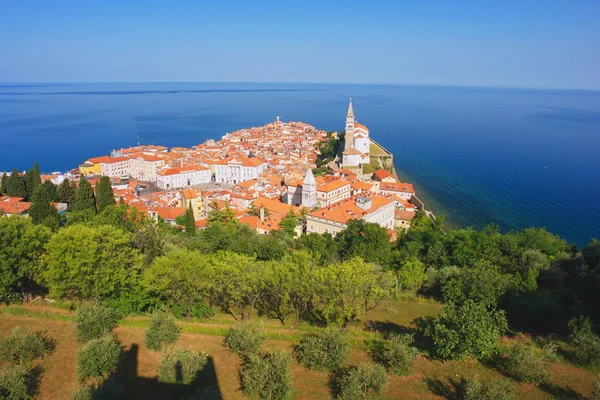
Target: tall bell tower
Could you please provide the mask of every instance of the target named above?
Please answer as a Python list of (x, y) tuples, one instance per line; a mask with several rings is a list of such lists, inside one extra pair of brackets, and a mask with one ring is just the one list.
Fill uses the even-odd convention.
[(354, 147), (354, 129), (355, 119), (353, 109), (352, 100), (350, 97), (349, 101), (349, 105), (346, 119), (345, 136), (345, 145), (344, 149), (347, 150)]

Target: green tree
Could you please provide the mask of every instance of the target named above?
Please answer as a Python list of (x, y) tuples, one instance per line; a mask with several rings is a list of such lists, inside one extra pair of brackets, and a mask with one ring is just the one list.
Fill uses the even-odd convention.
[(97, 194), (97, 199), (98, 213), (102, 212), (107, 206), (112, 205), (116, 205), (114, 195), (110, 178), (106, 176), (102, 176), (99, 181), (96, 188)]
[(50, 338), (46, 336), (44, 332), (40, 331), (28, 334), (25, 334), (19, 326), (11, 332), (10, 336), (0, 338), (0, 358), (4, 360), (12, 363), (21, 365), (30, 363), (36, 359), (44, 357), (53, 351), (55, 347), (55, 342)]
[(299, 345), (296, 347), (295, 352), (298, 362), (307, 368), (319, 371), (324, 370), (333, 370), (342, 366), (347, 361), (350, 343), (345, 332), (337, 328), (330, 328), (313, 334), (306, 334), (301, 337)]
[(144, 271), (141, 281), (142, 285), (148, 293), (162, 298), (164, 302), (170, 306), (180, 306), (186, 317), (190, 318), (195, 304), (208, 296), (209, 284), (211, 280), (211, 256), (187, 249), (173, 249), (163, 256), (156, 258), (150, 267)]
[(111, 335), (106, 336), (92, 340), (86, 343), (82, 349), (77, 352), (77, 375), (80, 381), (84, 381), (90, 378), (106, 378), (114, 373), (121, 360), (123, 349), (122, 345)]
[(401, 263), (400, 269), (398, 271), (398, 280), (402, 288), (413, 293), (417, 291), (425, 282), (427, 278), (427, 274), (425, 272), (425, 264), (415, 257), (413, 257)]
[(185, 218), (185, 232), (186, 234), (191, 236), (195, 235), (196, 231), (194, 212), (193, 211), (192, 205), (191, 201), (187, 210), (186, 209)]
[(26, 192), (27, 194), (26, 199), (28, 200), (32, 197), (34, 190), (36, 186), (34, 183), (33, 171), (34, 170), (30, 169), (25, 172), (24, 177), (25, 184), (26, 188)]
[(365, 312), (375, 307), (380, 300), (390, 296), (396, 280), (392, 272), (384, 272), (377, 266), (367, 263), (358, 257), (338, 264), (334, 264), (315, 270), (315, 276), (317, 291), (317, 300), (314, 304), (320, 317), (330, 324), (342, 324), (346, 327), (349, 322), (361, 317)]
[(116, 310), (98, 303), (92, 304), (84, 304), (78, 308), (75, 317), (75, 321), (77, 332), (78, 340), (84, 343), (94, 339), (97, 339), (111, 333), (116, 326), (121, 317)]
[(229, 348), (231, 352), (239, 356), (242, 360), (246, 360), (253, 354), (257, 354), (262, 344), (265, 341), (266, 337), (261, 328), (251, 326), (249, 323), (243, 322), (232, 328), (230, 328), (223, 342), (224, 346)]
[(299, 217), (291, 210), (279, 223), (279, 225), (288, 236), (292, 238), (296, 236), (296, 229), (298, 225), (299, 221)]
[(75, 183), (71, 183), (71, 181), (65, 178), (58, 187), (57, 190), (57, 201), (59, 202), (71, 204), (73, 202), (77, 188), (76, 189)]
[(379, 364), (367, 363), (362, 363), (357, 366), (350, 366), (339, 371), (334, 377), (336, 390), (339, 394), (338, 398), (345, 400), (358, 400), (371, 398), (371, 392), (381, 393), (388, 383), (388, 380), (385, 368)]
[(151, 350), (160, 351), (163, 346), (168, 345), (173, 345), (177, 340), (179, 336), (180, 330), (175, 321), (175, 318), (171, 315), (160, 311), (152, 314), (149, 327), (148, 328), (145, 335), (145, 345)]
[(39, 282), (38, 278), (40, 257), (44, 252), (44, 248), (51, 236), (51, 232), (47, 227), (33, 225), (31, 219), (19, 217), (0, 218), (0, 298), (4, 301), (10, 300), (16, 291), (24, 292), (33, 288), (35, 283)]
[(96, 204), (94, 192), (91, 185), (87, 180), (84, 175), (81, 175), (80, 182), (71, 205), (71, 209), (75, 212), (86, 211), (96, 213)]
[(480, 359), (496, 352), (498, 348), (498, 341), (507, 328), (507, 321), (503, 311), (489, 311), (482, 303), (476, 303), (472, 300), (466, 300), (462, 305), (456, 306), (452, 304), (447, 304), (438, 317), (421, 326), (424, 335), (432, 339), (434, 344), (434, 351), (437, 356), (443, 359), (461, 359), (467, 355)]
[(7, 186), (9, 178), (5, 171), (4, 172), (1, 179), (0, 184), (0, 194), (7, 194)]
[(31, 193), (33, 193), (38, 186), (42, 184), (41, 179), (41, 175), (39, 165), (36, 160), (33, 165), (32, 174), (32, 189), (33, 189)]
[(290, 366), (291, 359), (290, 354), (284, 351), (273, 352), (275, 353), (256, 354), (252, 354), (244, 364), (241, 372), (242, 388), (243, 393), (250, 399), (256, 398), (261, 399), (284, 400), (290, 399), (292, 395), (292, 376)]
[(28, 213), (34, 224), (41, 224), (53, 229), (58, 229), (59, 215), (57, 209), (51, 204), (49, 196), (44, 185), (37, 185), (31, 199), (32, 203)]
[(462, 304), (469, 299), (482, 304), (489, 308), (494, 308), (498, 303), (499, 298), (507, 291), (511, 280), (509, 275), (503, 274), (494, 266), (484, 262), (480, 262), (473, 267), (461, 269), (460, 273), (456, 276), (452, 278), (443, 286), (442, 290), (443, 298), (446, 303)]
[(27, 198), (27, 189), (24, 177), (20, 175), (16, 167), (15, 167), (12, 172), (10, 176), (7, 180), (6, 187), (6, 195), (13, 197)]
[(57, 186), (53, 184), (51, 180), (47, 180), (42, 183), (42, 184), (48, 195), (50, 201), (52, 202), (56, 202), (57, 200)]
[(368, 223), (363, 220), (351, 220), (348, 224), (347, 228), (336, 236), (335, 240), (338, 244), (343, 258), (347, 259), (358, 256), (368, 262), (376, 263), (383, 266), (391, 265), (393, 259), (392, 246), (389, 236), (386, 229), (375, 223)]
[(144, 220), (134, 234), (133, 245), (136, 248), (143, 254), (144, 265), (148, 266), (153, 262), (156, 257), (163, 255), (164, 240), (163, 233), (160, 228), (159, 225), (151, 221)]
[(49, 288), (52, 295), (60, 298), (83, 299), (100, 299), (112, 297), (137, 279), (140, 258), (137, 251), (131, 247), (131, 239), (130, 235), (116, 228), (109, 226), (102, 226), (95, 228), (78, 225), (73, 225), (60, 230), (53, 236), (47, 245), (47, 256), (43, 259), (44, 270), (42, 275)]
[(163, 354), (159, 363), (158, 374), (158, 378), (159, 382), (180, 385), (188, 385), (195, 381), (201, 373), (208, 362), (208, 355), (203, 352), (193, 352), (178, 348), (174, 348)]

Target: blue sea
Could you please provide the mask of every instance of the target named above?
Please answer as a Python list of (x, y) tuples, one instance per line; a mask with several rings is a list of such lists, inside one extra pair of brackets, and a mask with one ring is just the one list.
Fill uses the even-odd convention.
[(284, 120), (304, 121), (326, 130), (343, 130), (349, 96), (353, 99), (356, 119), (370, 128), (372, 137), (394, 153), (396, 166), (401, 178), (414, 183), (420, 195), (434, 212), (446, 214), (451, 225), (481, 227), (493, 222), (503, 230), (541, 226), (582, 247), (593, 236), (600, 238), (600, 91), (575, 91), (381, 85), (268, 84), (233, 83), (104, 83), (100, 84), (0, 84), (0, 170), (27, 169), (37, 160), (43, 171), (68, 170), (90, 157), (108, 154), (111, 149), (134, 145), (138, 142), (171, 146), (191, 146), (240, 128), (262, 125), (280, 116)]

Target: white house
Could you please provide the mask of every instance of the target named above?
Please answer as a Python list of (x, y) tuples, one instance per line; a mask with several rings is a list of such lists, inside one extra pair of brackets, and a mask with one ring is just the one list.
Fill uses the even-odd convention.
[(157, 175), (157, 170), (165, 164), (165, 160), (159, 157), (140, 153), (133, 155), (130, 159), (130, 176), (134, 179), (155, 183)]
[(188, 166), (190, 167), (164, 168), (157, 172), (156, 183), (158, 187), (166, 190), (173, 189), (177, 189), (197, 185), (203, 183), (207, 183), (211, 181), (211, 172), (209, 168), (198, 166)]
[(100, 162), (101, 175), (111, 177), (126, 177), (131, 175), (131, 160), (127, 157), (110, 157)]
[(267, 167), (267, 163), (261, 159), (255, 157), (251, 158), (242, 157), (236, 158), (235, 157), (220, 163), (215, 163), (215, 182), (232, 183), (237, 183), (258, 178), (261, 173), (264, 172)]

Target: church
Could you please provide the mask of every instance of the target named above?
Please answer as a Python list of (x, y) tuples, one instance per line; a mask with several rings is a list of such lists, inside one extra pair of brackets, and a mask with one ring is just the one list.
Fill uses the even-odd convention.
[(345, 141), (344, 150), (342, 154), (342, 167), (357, 167), (362, 164), (368, 164), (370, 161), (370, 144), (369, 131), (367, 127), (355, 121), (353, 109), (352, 100), (350, 99), (346, 120), (345, 135)]

